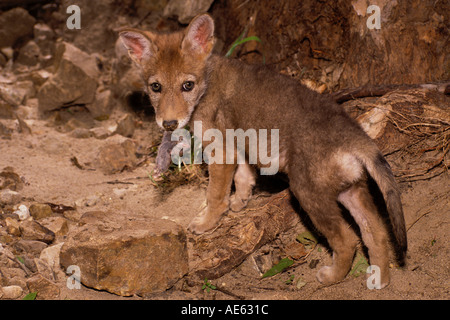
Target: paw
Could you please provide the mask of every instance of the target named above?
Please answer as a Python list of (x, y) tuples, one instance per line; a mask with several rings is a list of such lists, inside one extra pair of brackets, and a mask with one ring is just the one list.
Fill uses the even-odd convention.
[(208, 211), (208, 207), (199, 213), (199, 215), (194, 218), (190, 223), (188, 227), (188, 230), (193, 233), (199, 235), (211, 230), (217, 226), (220, 219), (220, 215), (218, 218), (211, 217), (211, 216)]
[(230, 197), (230, 209), (235, 212), (237, 212), (241, 210), (247, 206), (249, 199), (244, 199), (246, 200), (241, 199), (240, 197), (235, 194)]
[(321, 283), (325, 285), (327, 285), (335, 283), (345, 278), (345, 274), (344, 276), (337, 274), (336, 270), (333, 267), (329, 266), (325, 266), (320, 269), (316, 275), (317, 280)]
[(319, 282), (326, 285), (329, 284), (333, 283), (335, 281), (332, 281), (333, 277), (333, 274), (332, 269), (330, 266), (327, 266), (323, 267), (317, 272), (316, 277)]

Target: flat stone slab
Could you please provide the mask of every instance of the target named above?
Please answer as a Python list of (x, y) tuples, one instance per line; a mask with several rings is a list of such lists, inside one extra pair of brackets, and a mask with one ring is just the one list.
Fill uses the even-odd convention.
[(126, 214), (108, 213), (96, 211), (85, 213), (80, 220), (81, 226), (69, 235), (61, 249), (60, 260), (61, 266), (66, 269), (72, 265), (78, 266), (80, 271), (80, 280), (83, 285), (100, 290), (104, 290), (121, 296), (140, 295), (167, 290), (188, 272), (188, 256), (185, 230), (175, 222), (141, 216), (131, 216)]

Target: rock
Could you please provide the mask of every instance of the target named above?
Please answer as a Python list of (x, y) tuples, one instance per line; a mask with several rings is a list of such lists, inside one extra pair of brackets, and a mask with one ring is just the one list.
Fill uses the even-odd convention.
[[(0, 204), (7, 205), (14, 205), (19, 203), (22, 199), (22, 198), (21, 194), (15, 191), (9, 190), (10, 189), (6, 189), (4, 190), (0, 190)], [(0, 180), (1, 182), (1, 178), (0, 176)]]
[(56, 280), (54, 274), (54, 273), (50, 266), (45, 262), (39, 258), (35, 258), (34, 261), (33, 261), (36, 267), (37, 272), (45, 278), (51, 281), (55, 281)]
[(105, 91), (98, 92), (96, 93), (95, 102), (91, 104), (87, 104), (86, 107), (95, 119), (96, 118), (101, 118), (110, 115), (116, 103), (112, 93), (110, 90), (103, 90)]
[(91, 137), (92, 135), (91, 131), (89, 129), (85, 128), (76, 128), (70, 132), (70, 136), (74, 138), (81, 139), (86, 139)]
[(34, 86), (34, 82), (31, 80), (26, 80), (22, 81), (17, 81), (15, 84), (16, 91), (17, 89), (23, 97), (23, 104), (26, 105), (28, 104), (28, 99), (34, 98), (36, 95), (36, 91)]
[(47, 244), (41, 241), (31, 240), (25, 240), (21, 239), (12, 245), (13, 249), (19, 254), (27, 254), (30, 256), (35, 257), (39, 257), (41, 252), (48, 246)]
[(0, 83), (0, 98), (2, 99), (11, 106), (13, 107), (17, 107), (23, 103), (25, 98), (26, 94), (23, 90), (18, 90), (16, 86), (8, 84)]
[[(11, 280), (11, 279), (16, 278), (22, 278), (22, 279), (26, 277), (26, 273), (23, 269), (16, 267), (5, 267), (7, 268), (2, 268), (2, 271), (4, 275), (6, 275), (7, 278)], [(12, 282), (8, 281), (8, 285), (11, 285), (11, 283)]]
[(30, 217), (30, 213), (26, 205), (20, 205), (18, 209), (19, 210), (14, 211), (14, 214), (17, 214), (20, 220), (23, 221), (29, 218)]
[(48, 204), (39, 203), (35, 203), (31, 205), (30, 204), (29, 210), (31, 215), (35, 220), (39, 220), (53, 215), (53, 212), (51, 208)]
[(69, 132), (74, 130), (80, 128), (88, 129), (89, 127), (88, 123), (82, 121), (75, 118), (72, 118), (66, 122), (63, 127), (63, 131), (65, 132)]
[(58, 272), (62, 272), (60, 268), (60, 261), (59, 257), (61, 248), (64, 242), (48, 247), (42, 251), (39, 258), (34, 260), (37, 267), (39, 273), (49, 280), (55, 281), (55, 276)]
[(17, 220), (10, 217), (6, 217), (5, 219), (6, 227), (7, 232), (12, 235), (19, 237), (21, 235), (20, 226), (19, 222)]
[(26, 282), (26, 277), (21, 277), (15, 276), (17, 277), (10, 278), (8, 282), (8, 285), (11, 286), (17, 286), (23, 289), (27, 289)]
[[(16, 239), (15, 237), (8, 234), (6, 230), (2, 228), (0, 228), (0, 242), (6, 245), (12, 244), (12, 243), (16, 241)], [(0, 249), (0, 254), (1, 252), (1, 247)]]
[(80, 221), (81, 226), (69, 236), (61, 249), (60, 262), (65, 269), (72, 265), (79, 266), (81, 273), (81, 281), (85, 286), (114, 293), (123, 296), (140, 295), (167, 290), (176, 282), (188, 272), (188, 260), (186, 244), (186, 236), (183, 228), (171, 221), (124, 214), (103, 213), (98, 211), (84, 214)]
[(38, 45), (32, 40), (31, 40), (26, 44), (19, 50), (19, 54), (15, 62), (19, 64), (25, 65), (28, 66), (35, 66), (39, 63), (40, 53), (40, 49)]
[[(17, 130), (19, 133), (26, 134), (32, 134), (31, 128), (28, 125), (16, 112), (17, 126)], [(29, 145), (31, 145), (30, 143)]]
[(32, 82), (38, 87), (42, 86), (52, 75), (53, 74), (47, 71), (48, 70), (41, 69), (39, 70), (35, 70), (30, 73), (29, 77)]
[(166, 7), (164, 8), (163, 17), (169, 17), (178, 16), (178, 21), (182, 24), (187, 24), (196, 16), (201, 13), (207, 12), (214, 0), (170, 0)]
[(110, 174), (122, 171), (127, 168), (133, 168), (137, 164), (138, 160), (135, 153), (136, 151), (136, 145), (131, 139), (127, 139), (120, 143), (109, 144), (101, 148), (97, 157), (97, 166), (102, 172), (106, 174)]
[(22, 295), (23, 291), (21, 287), (20, 286), (12, 285), (14, 286), (9, 286), (0, 288), (0, 298), (3, 299), (8, 299), (10, 300), (17, 299)]
[(18, 7), (0, 14), (0, 26), (2, 26), (0, 30), (0, 48), (13, 46), (16, 42), (16, 41), (22, 37), (32, 34), (34, 25), (36, 21), (25, 9)]
[(45, 262), (48, 266), (52, 268), (52, 269), (57, 268), (59, 269), (60, 264), (60, 260), (59, 256), (60, 256), (61, 247), (63, 246), (64, 242), (45, 248), (40, 255), (40, 259)]
[(44, 242), (48, 244), (52, 243), (55, 238), (55, 233), (35, 221), (23, 221), (20, 225), (20, 230), (22, 234), (22, 238), (26, 240), (35, 240)]
[(0, 190), (5, 189), (9, 189), (13, 191), (20, 191), (23, 187), (23, 183), (20, 177), (17, 173), (14, 172), (14, 168), (8, 166), (4, 168), (2, 172), (0, 172)]
[(107, 129), (103, 127), (97, 127), (90, 129), (90, 131), (93, 137), (94, 137), (97, 139), (104, 139), (108, 138), (111, 134), (111, 132)]
[(64, 211), (63, 216), (69, 221), (75, 222), (79, 222), (80, 219), (83, 214), (83, 213), (77, 210), (66, 210), (68, 211)]
[(134, 133), (135, 129), (135, 122), (133, 118), (130, 114), (124, 114), (117, 122), (117, 127), (115, 131), (115, 133), (119, 134), (125, 137), (132, 137)]
[(97, 80), (99, 73), (95, 58), (72, 45), (65, 42), (60, 42), (57, 46), (55, 57), (55, 63), (56, 73), (53, 75), (43, 84), (38, 93), (39, 107), (39, 111), (44, 112), (54, 110), (69, 104), (90, 104), (94, 102), (97, 88)]
[(66, 219), (62, 217), (56, 216), (58, 217), (50, 217), (43, 219), (40, 223), (45, 227), (50, 230), (57, 236), (62, 236), (67, 234), (68, 230), (68, 224)]
[(60, 290), (57, 284), (41, 275), (42, 274), (37, 274), (27, 280), (27, 286), (30, 292), (37, 292), (36, 299), (43, 300), (54, 300), (59, 298), (60, 294)]
[(100, 200), (102, 195), (100, 194), (92, 194), (94, 195), (90, 195), (84, 198), (81, 198), (75, 201), (75, 207), (79, 208), (88, 207), (94, 207)]

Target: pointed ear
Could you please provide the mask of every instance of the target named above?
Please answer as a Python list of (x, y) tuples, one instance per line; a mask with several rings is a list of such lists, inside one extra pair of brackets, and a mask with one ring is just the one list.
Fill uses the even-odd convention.
[(140, 65), (142, 64), (150, 58), (156, 54), (157, 48), (153, 44), (149, 37), (142, 31), (134, 29), (122, 29), (119, 33), (121, 39), (124, 45), (127, 49), (129, 55), (133, 61)]
[(207, 58), (211, 53), (214, 46), (215, 41), (214, 34), (214, 22), (212, 18), (207, 14), (203, 14), (194, 18), (186, 29), (186, 33), (182, 43), (181, 49), (184, 51), (190, 51), (195, 54), (202, 56), (203, 58)]

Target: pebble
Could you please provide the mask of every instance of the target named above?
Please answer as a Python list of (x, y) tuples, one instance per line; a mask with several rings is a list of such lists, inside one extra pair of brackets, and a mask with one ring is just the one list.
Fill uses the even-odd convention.
[(70, 136), (79, 139), (86, 139), (91, 137), (92, 135), (91, 131), (89, 129), (83, 128), (76, 128), (70, 132)]
[(107, 129), (103, 127), (96, 127), (89, 130), (93, 137), (94, 137), (97, 139), (104, 139), (108, 138), (111, 134), (111, 132)]
[(25, 240), (21, 239), (13, 244), (12, 246), (15, 251), (21, 256), (25, 254), (29, 255), (33, 257), (39, 257), (40, 253), (48, 246), (47, 244), (41, 241), (31, 240)]
[(23, 221), (29, 218), (30, 217), (30, 213), (28, 207), (24, 205), (20, 205), (18, 209), (19, 210), (14, 211), (14, 213), (18, 215), (20, 220)]
[(35, 221), (23, 221), (20, 226), (20, 230), (22, 234), (23, 240), (35, 240), (44, 242), (48, 244), (54, 241), (56, 235), (52, 231)]
[(2, 287), (0, 290), (0, 298), (5, 299), (15, 299), (19, 298), (22, 294), (23, 293), (23, 289), (19, 286), (14, 285), (10, 286)]
[(60, 254), (61, 248), (65, 242), (61, 242), (61, 243), (51, 246), (48, 247), (43, 250), (40, 255), (40, 259), (44, 262), (52, 269), (56, 272), (59, 268), (60, 262), (59, 256)]
[(0, 190), (0, 204), (9, 205), (14, 205), (19, 203), (22, 199), (22, 198), (21, 194), (15, 191), (9, 190), (10, 189), (6, 189), (4, 190)]
[(68, 224), (66, 219), (62, 217), (48, 217), (39, 222), (45, 227), (50, 230), (57, 236), (62, 236), (67, 234), (69, 230), (68, 228)]
[(31, 215), (35, 220), (39, 220), (44, 218), (49, 217), (53, 214), (53, 212), (50, 206), (46, 204), (37, 203), (30, 205), (29, 211)]
[(17, 220), (10, 217), (6, 217), (5, 220), (7, 233), (14, 236), (19, 236), (21, 235), (20, 226), (19, 222)]
[(129, 114), (125, 114), (119, 119), (117, 123), (117, 127), (115, 131), (115, 133), (119, 134), (125, 137), (132, 137), (134, 133), (135, 129), (135, 123), (133, 117)]
[(75, 206), (79, 208), (86, 207), (92, 207), (96, 205), (100, 200), (100, 196), (96, 195), (91, 195), (85, 198), (79, 199), (75, 201)]

